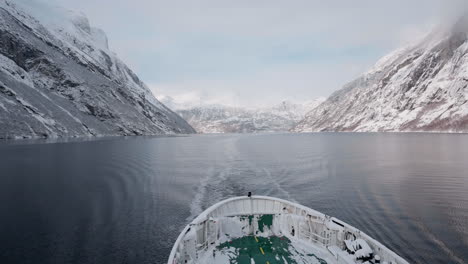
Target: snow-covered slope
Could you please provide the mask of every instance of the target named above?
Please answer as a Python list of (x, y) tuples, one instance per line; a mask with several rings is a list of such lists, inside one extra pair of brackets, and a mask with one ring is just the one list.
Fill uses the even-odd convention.
[(165, 97), (161, 100), (166, 103), (184, 118), (198, 133), (246, 133), (269, 132), (287, 131), (299, 121), (304, 118), (306, 112), (311, 110), (322, 102), (324, 98), (317, 99), (303, 104), (298, 104), (286, 101), (272, 107), (250, 108), (234, 107), (222, 105), (199, 105), (190, 104), (186, 106), (175, 103), (170, 97)]
[(304, 120), (295, 126), (291, 131), (301, 132), (324, 131), (427, 131), (468, 132), (468, 16), (465, 16), (452, 26), (438, 29), (433, 32), (418, 44), (399, 50), (381, 59), (372, 69), (333, 94), (322, 104), (307, 114)]
[(102, 30), (91, 27), (87, 19), (84, 15), (71, 12), (39, 0), (0, 0), (0, 138), (61, 137), (107, 135), (130, 135), (176, 133), (190, 133), (195, 132), (183, 119), (159, 102), (141, 80), (108, 48), (106, 36)]

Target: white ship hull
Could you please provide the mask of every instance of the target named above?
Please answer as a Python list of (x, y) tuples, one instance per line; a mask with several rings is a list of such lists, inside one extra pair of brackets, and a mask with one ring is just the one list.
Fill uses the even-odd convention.
[(243, 263), (265, 263), (269, 264), (280, 263), (354, 263), (385, 263), (408, 264), (408, 262), (380, 243), (361, 231), (339, 220), (298, 204), (284, 200), (265, 196), (244, 197), (232, 198), (219, 202), (206, 210), (184, 228), (174, 245), (167, 264), (180, 264), (190, 263), (194, 264)]

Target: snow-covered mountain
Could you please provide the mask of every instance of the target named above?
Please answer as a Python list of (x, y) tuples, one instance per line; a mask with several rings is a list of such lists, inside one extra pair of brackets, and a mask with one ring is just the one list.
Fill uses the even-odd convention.
[(176, 103), (171, 97), (164, 97), (159, 99), (169, 106), (184, 118), (198, 133), (250, 133), (287, 131), (299, 121), (303, 119), (306, 113), (318, 105), (325, 99), (321, 98), (305, 103), (301, 104), (285, 101), (277, 105), (266, 107), (253, 108), (235, 107), (223, 105), (189, 104), (183, 104)]
[(468, 132), (468, 16), (465, 16), (449, 27), (440, 27), (420, 42), (415, 45), (396, 51), (380, 60), (372, 69), (330, 96), (326, 101), (306, 115), (305, 119), (295, 126), (292, 131), (301, 132), (324, 131), (429, 131)]
[(36, 0), (0, 0), (0, 138), (62, 137), (77, 136), (158, 134), (167, 133), (190, 133), (195, 132), (183, 119), (158, 101), (143, 82), (113, 53), (109, 50), (106, 36), (102, 30), (92, 27), (85, 16)]

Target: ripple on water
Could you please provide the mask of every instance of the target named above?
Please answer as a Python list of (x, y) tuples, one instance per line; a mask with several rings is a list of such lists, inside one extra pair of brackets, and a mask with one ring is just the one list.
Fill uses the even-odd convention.
[(164, 263), (178, 234), (185, 224), (215, 202), (234, 196), (243, 195), (250, 191), (260, 195), (269, 195), (295, 201), (343, 220), (369, 234), (413, 263), (468, 263), (468, 166), (468, 135), (384, 134), (322, 134), (223, 135), (158, 138), (121, 139), (92, 142), (78, 142), (63, 144), (0, 145), (0, 169), (6, 176), (0, 177), (0, 199), (9, 203), (2, 203), (0, 209), (0, 257), (10, 263), (54, 263)]

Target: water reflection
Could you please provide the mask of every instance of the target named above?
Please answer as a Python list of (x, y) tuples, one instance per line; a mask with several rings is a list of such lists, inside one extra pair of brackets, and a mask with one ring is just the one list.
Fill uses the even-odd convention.
[(184, 137), (111, 138), (103, 140), (62, 142), (53, 144), (9, 143), (0, 145), (0, 249), (0, 257), (8, 263), (76, 263), (165, 263), (171, 247), (181, 229), (188, 221), (215, 202), (231, 196), (245, 195), (248, 191), (293, 200), (343, 220), (363, 230), (414, 263), (463, 263), (468, 261), (468, 161), (468, 135), (434, 134), (344, 134), (325, 133), (319, 134), (211, 135), (199, 135)]

